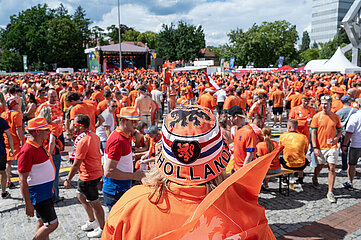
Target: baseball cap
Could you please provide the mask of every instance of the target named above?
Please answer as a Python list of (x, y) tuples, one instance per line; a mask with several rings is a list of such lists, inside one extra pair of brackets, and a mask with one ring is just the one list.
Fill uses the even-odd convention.
[(234, 117), (236, 115), (240, 116), (241, 117), (245, 118), (245, 114), (244, 116), (242, 108), (237, 105), (235, 105), (228, 109), (228, 114)]
[(159, 131), (158, 127), (154, 125), (151, 125), (149, 128), (144, 130), (145, 133), (150, 134), (157, 134)]
[(353, 99), (349, 96), (347, 95), (343, 95), (345, 96), (342, 96), (340, 100), (341, 100), (342, 103), (347, 103), (347, 102), (352, 100)]
[(120, 109), (120, 113), (117, 116), (117, 117), (129, 120), (141, 120), (141, 119), (136, 108), (134, 107), (124, 107)]
[(122, 93), (128, 93), (128, 90), (125, 88), (121, 88), (120, 91)]
[(220, 175), (225, 169), (230, 159), (229, 147), (227, 141), (224, 139), (217, 119), (209, 109), (198, 105), (187, 105), (174, 110), (167, 115), (163, 123), (162, 130), (162, 140), (157, 144), (157, 148), (155, 160), (155, 165), (162, 175), (169, 180), (184, 185), (198, 185), (209, 181)]
[(36, 130), (45, 130), (49, 129), (49, 127), (47, 121), (42, 117), (36, 117), (28, 121), (28, 124), (26, 128), (25, 129), (29, 131)]

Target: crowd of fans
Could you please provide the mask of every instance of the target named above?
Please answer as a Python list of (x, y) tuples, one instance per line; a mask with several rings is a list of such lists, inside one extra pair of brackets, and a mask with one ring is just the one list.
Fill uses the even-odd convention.
[[(59, 173), (64, 146), (72, 145), (74, 150), (68, 156), (72, 166), (63, 184), (67, 189), (75, 175), (79, 174), (77, 196), (88, 216), (88, 221), (80, 228), (88, 233), (88, 237), (100, 237), (106, 224), (103, 209), (99, 201), (98, 189), (102, 191), (105, 203), (110, 211), (123, 194), (129, 190), (134, 183), (150, 177), (144, 177), (152, 171), (157, 154), (157, 143), (161, 140), (169, 145), (166, 130), (173, 131), (172, 124), (164, 122), (163, 128), (159, 129), (165, 113), (172, 112), (171, 117), (178, 116), (177, 123), (184, 120), (184, 127), (189, 116), (184, 112), (171, 111), (177, 108), (190, 109), (197, 104), (214, 113), (222, 131), (218, 133), (229, 145), (230, 159), (226, 170), (228, 174), (234, 173), (257, 158), (272, 152), (279, 145), (284, 146), (282, 154), (271, 163), (268, 174), (278, 174), (285, 168), (299, 171), (296, 184), (303, 184), (303, 169), (309, 164), (315, 168), (312, 183), (315, 188), (319, 189), (318, 176), (326, 163), (329, 172), (327, 198), (332, 203), (337, 202), (333, 192), (339, 153), (342, 152), (340, 174), (348, 174), (348, 181), (343, 185), (352, 191), (356, 165), (361, 152), (361, 142), (359, 109), (361, 105), (361, 76), (356, 74), (318, 74), (265, 72), (244, 74), (238, 78), (232, 74), (212, 75), (213, 80), (220, 88), (211, 84), (204, 73), (200, 71), (174, 73), (165, 68), (162, 73), (141, 69), (127, 69), (120, 73), (81, 73), (57, 75), (14, 75), (0, 76), (0, 134), (0, 164), (2, 199), (11, 197), (6, 188), (17, 188), (12, 181), (12, 161), (17, 161), (20, 187), (25, 202), (27, 216), (34, 216), (34, 207), (39, 220), (35, 239), (40, 239), (55, 230), (58, 224), (53, 204), (64, 199), (59, 193)], [(285, 126), (288, 130), (280, 136), (278, 141), (272, 140), (272, 132)], [(264, 190), (268, 190), (268, 182), (265, 178), (263, 185)], [(173, 145), (168, 147), (173, 151)]]

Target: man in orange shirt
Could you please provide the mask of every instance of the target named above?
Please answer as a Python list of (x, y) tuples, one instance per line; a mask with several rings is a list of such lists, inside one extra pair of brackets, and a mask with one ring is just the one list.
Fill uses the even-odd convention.
[(102, 101), (98, 103), (97, 108), (97, 115), (101, 114), (108, 106), (108, 102), (112, 97), (112, 93), (110, 89), (108, 89), (104, 91), (104, 100), (102, 100)]
[(243, 115), (238, 115), (240, 119), (240, 120), (238, 128), (235, 133), (234, 142), (234, 171), (236, 171), (252, 161), (254, 157), (255, 152), (257, 143), (257, 136), (253, 129), (250, 125), (245, 125), (245, 116)]
[(262, 92), (260, 93), (259, 93), (257, 102), (254, 103), (251, 107), (249, 111), (248, 116), (249, 119), (253, 119), (255, 115), (262, 115), (265, 120), (266, 114), (266, 106), (268, 95)]
[(233, 87), (228, 87), (225, 89), (227, 96), (224, 102), (223, 106), (223, 110), (227, 110), (232, 107), (236, 105), (240, 106), (241, 105), (240, 98), (234, 95), (234, 91)]
[(103, 94), (101, 90), (101, 86), (99, 85), (95, 85), (94, 89), (94, 93), (93, 91), (91, 99), (96, 101), (98, 103), (104, 100), (104, 98)]
[(315, 114), (315, 109), (309, 106), (310, 100), (310, 99), (312, 99), (305, 95), (303, 95), (302, 100), (302, 104), (291, 109), (291, 111), (288, 118), (295, 119), (298, 121), (297, 132), (304, 134), (309, 140), (310, 132), (310, 126), (312, 119)]
[(280, 86), (278, 85), (277, 84), (276, 89), (273, 93), (272, 92), (271, 99), (273, 101), (273, 105), (274, 123), (274, 127), (276, 126), (277, 120), (277, 115), (278, 117), (279, 123), (279, 127), (283, 126), (282, 125), (282, 121), (283, 105), (283, 101), (285, 96), (284, 92), (280, 90)]
[(75, 132), (80, 133), (74, 142), (74, 161), (72, 166), (64, 183), (65, 188), (70, 188), (70, 181), (79, 170), (79, 177), (77, 191), (77, 196), (88, 216), (88, 221), (80, 228), (84, 231), (94, 230), (92, 232), (88, 232), (87, 235), (90, 238), (101, 237), (105, 222), (105, 216), (104, 211), (99, 201), (98, 190), (98, 186), (103, 174), (100, 149), (100, 139), (94, 132), (89, 131), (90, 122), (90, 118), (84, 114), (75, 115), (74, 124)]
[(341, 126), (340, 117), (336, 114), (331, 111), (331, 107), (332, 97), (329, 95), (325, 95), (320, 98), (321, 102), (320, 106), (321, 106), (322, 111), (316, 114), (313, 118), (311, 123), (312, 135), (311, 134), (312, 145), (316, 158), (317, 166), (314, 171), (314, 176), (312, 180), (314, 188), (320, 189), (317, 178), (322, 169), (327, 162), (329, 170), (328, 179), (328, 191), (327, 196), (328, 200), (332, 203), (336, 202), (333, 192), (333, 188), (335, 180), (336, 175), (335, 170), (335, 166), (337, 162), (339, 153), (337, 145), (339, 139), (340, 139), (342, 131), (341, 130)]
[(206, 107), (212, 110), (217, 106), (217, 103), (215, 99), (212, 94), (213, 92), (214, 91), (209, 88), (208, 87), (200, 97), (197, 102), (200, 105), (204, 107)]
[[(85, 103), (84, 104), (81, 100), (81, 94), (76, 92), (72, 92), (67, 95), (67, 99), (66, 100), (73, 106), (71, 110), (70, 111), (70, 121), (73, 122), (75, 118), (76, 115), (80, 114), (84, 114), (89, 116), (90, 120), (90, 128), (89, 126), (90, 131), (95, 132), (97, 127), (101, 125), (104, 121), (104, 119), (101, 115), (97, 116), (96, 115), (96, 108), (92, 105)], [(72, 124), (70, 124), (70, 129), (68, 134), (72, 136), (73, 129), (74, 129)], [(98, 117), (98, 122), (96, 121), (96, 117)]]

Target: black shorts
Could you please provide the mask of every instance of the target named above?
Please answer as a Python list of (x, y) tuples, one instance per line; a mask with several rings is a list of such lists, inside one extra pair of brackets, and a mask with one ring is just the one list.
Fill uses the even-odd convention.
[(7, 156), (6, 154), (2, 154), (1, 156), (0, 154), (0, 171), (4, 171), (6, 168), (7, 160)]
[(57, 218), (57, 216), (54, 207), (53, 198), (51, 198), (49, 199), (36, 204), (34, 207), (34, 208), (36, 211), (36, 216), (37, 218), (42, 220), (45, 226), (52, 224), (58, 221)]
[(289, 167), (283, 157), (280, 157), (279, 160), (283, 168), (293, 170), (303, 171), (307, 166), (309, 163), (308, 159), (306, 158), (305, 157), (305, 161), (304, 165), (303, 165), (299, 167)]
[(275, 115), (280, 114), (280, 116), (283, 112), (283, 107), (273, 107), (273, 114)]
[(98, 183), (100, 182), (101, 178), (100, 176), (100, 178), (88, 181), (83, 181), (79, 179), (78, 181), (77, 192), (84, 195), (86, 198), (87, 202), (90, 202), (98, 200), (99, 196), (98, 191)]

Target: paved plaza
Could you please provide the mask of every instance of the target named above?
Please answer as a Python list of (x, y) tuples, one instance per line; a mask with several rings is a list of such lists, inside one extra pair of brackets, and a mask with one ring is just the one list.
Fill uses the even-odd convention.
[[(312, 187), (311, 178), (313, 175), (313, 168), (307, 167), (305, 170), (306, 175), (302, 189), (298, 187), (291, 189), (288, 197), (280, 194), (278, 191), (278, 178), (271, 179), (269, 184), (270, 190), (266, 192), (262, 191), (259, 197), (259, 204), (265, 208), (269, 224), (277, 239), (361, 239), (361, 184), (360, 173), (358, 173), (354, 183), (355, 191), (348, 191), (343, 188), (342, 183), (346, 181), (348, 177), (337, 174), (334, 192), (337, 200), (337, 204), (330, 204), (326, 197), (327, 189), (327, 168), (323, 169), (318, 180), (322, 188), (318, 191)], [(25, 215), (24, 203), (21, 197), (19, 186), (17, 183), (17, 188), (8, 191), (13, 195), (11, 199), (0, 200), (0, 240), (22, 240), (31, 239), (35, 233), (36, 218), (27, 218)], [(81, 231), (80, 227), (87, 219), (85, 212), (77, 198), (75, 189), (77, 177), (75, 177), (71, 189), (64, 189), (61, 184), (60, 195), (66, 199), (56, 205), (56, 210), (60, 223), (58, 229), (50, 235), (51, 239), (65, 239), (69, 240), (84, 239), (88, 239), (85, 232)], [(62, 163), (61, 183), (65, 180), (68, 171), (70, 166), (66, 158), (67, 152), (64, 152), (64, 157)], [(104, 204), (102, 197), (101, 199), (104, 209), (107, 215), (107, 209)], [(71, 147), (66, 147), (66, 151), (69, 151)], [(281, 129), (278, 131), (285, 131), (285, 129)]]

